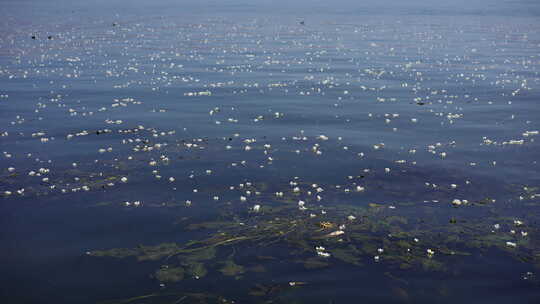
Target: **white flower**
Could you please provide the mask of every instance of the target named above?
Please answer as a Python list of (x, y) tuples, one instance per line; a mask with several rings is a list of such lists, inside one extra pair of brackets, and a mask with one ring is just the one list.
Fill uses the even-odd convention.
[(122, 177), (121, 180), (121, 182), (126, 183), (127, 183), (128, 180), (127, 177)]
[(324, 247), (320, 246), (316, 246), (315, 249), (318, 255), (324, 257), (330, 257), (330, 254), (324, 251), (327, 250)]
[(513, 242), (507, 241), (506, 244), (508, 247), (512, 247), (513, 248), (517, 247), (517, 244)]
[(325, 140), (323, 141), (330, 139), (326, 136), (324, 135), (320, 135), (316, 138), (323, 140)]
[(333, 237), (341, 235), (345, 233), (345, 232), (341, 230), (337, 230), (337, 231), (332, 232), (326, 235), (328, 237)]
[(261, 206), (257, 204), (258, 205), (254, 205), (253, 207), (253, 211), (255, 212), (259, 212), (261, 207)]
[(330, 253), (325, 252), (321, 252), (319, 251), (316, 253), (320, 256), (327, 258), (331, 256)]

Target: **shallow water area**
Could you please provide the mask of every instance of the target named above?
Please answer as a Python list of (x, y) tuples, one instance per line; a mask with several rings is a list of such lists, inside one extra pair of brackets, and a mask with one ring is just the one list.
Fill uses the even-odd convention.
[(114, 1), (80, 2), (27, 0), (0, 3), (0, 215), (0, 297), (11, 303), (352, 303), (471, 303), (537, 303), (540, 299), (540, 177), (539, 173), (540, 6), (534, 1), (461, 1), (446, 5), (415, 1), (322, 2), (252, 2)]

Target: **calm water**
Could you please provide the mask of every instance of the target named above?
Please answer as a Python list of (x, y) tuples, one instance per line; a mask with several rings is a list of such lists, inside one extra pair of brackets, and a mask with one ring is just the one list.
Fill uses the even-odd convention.
[(202, 1), (187, 4), (182, 1), (9, 1), (0, 2), (0, 273), (0, 297), (3, 303), (166, 303), (518, 303), (540, 303), (540, 189), (538, 132), (540, 128), (540, 4), (535, 1), (462, 1), (441, 5), (425, 1), (370, 1), (366, 2), (286, 1)]

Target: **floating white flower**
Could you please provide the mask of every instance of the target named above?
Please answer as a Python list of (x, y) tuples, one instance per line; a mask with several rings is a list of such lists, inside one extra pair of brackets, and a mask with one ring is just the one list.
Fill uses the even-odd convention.
[(320, 256), (327, 258), (331, 256), (330, 253), (325, 252), (321, 252), (319, 251), (316, 253)]
[(317, 138), (321, 140), (325, 141), (329, 139), (327, 136), (323, 135), (319, 135)]
[(341, 235), (345, 233), (343, 230), (339, 230), (332, 232), (326, 235), (326, 237), (335, 237)]

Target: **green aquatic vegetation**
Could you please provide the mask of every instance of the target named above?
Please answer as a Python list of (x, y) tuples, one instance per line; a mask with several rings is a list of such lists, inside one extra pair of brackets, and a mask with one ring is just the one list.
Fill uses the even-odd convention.
[(208, 272), (208, 271), (203, 263), (199, 262), (193, 262), (187, 265), (186, 266), (186, 272), (192, 276), (197, 278), (201, 278), (206, 276)]
[(511, 241), (513, 240), (512, 236), (506, 234), (500, 233), (491, 233), (483, 235), (478, 235), (471, 238), (467, 243), (468, 246), (475, 248), (483, 249), (493, 247), (497, 247), (504, 248), (507, 241)]
[(178, 255), (178, 258), (181, 264), (185, 267), (186, 273), (193, 277), (200, 278), (205, 277), (208, 273), (207, 267), (203, 261), (207, 261), (211, 260), (215, 258), (217, 252), (215, 247), (208, 247), (200, 250), (193, 251), (188, 253)]
[(251, 272), (262, 273), (267, 271), (267, 270), (264, 266), (260, 265), (254, 265), (256, 266), (252, 266), (248, 268), (247, 267), (247, 271)]
[(182, 260), (193, 261), (203, 261), (210, 260), (216, 257), (216, 252), (217, 252), (215, 247), (208, 247), (189, 253), (191, 254), (177, 256), (179, 257), (178, 258)]
[(441, 272), (446, 271), (446, 268), (443, 263), (436, 260), (432, 258), (423, 258), (419, 260), (423, 268), (426, 271), (432, 271)]
[(223, 267), (219, 270), (223, 275), (228, 276), (236, 276), (244, 273), (245, 271), (244, 267), (235, 263), (232, 258), (227, 260), (223, 263)]
[(173, 243), (165, 243), (155, 246), (139, 246), (138, 248), (140, 253), (138, 256), (138, 260), (142, 261), (149, 260), (158, 260), (162, 258), (178, 252), (179, 248), (177, 244)]
[(454, 256), (454, 255), (459, 256), (468, 256), (473, 255), (469, 252), (462, 251), (446, 248), (448, 247), (438, 247), (438, 252), (445, 255), (449, 255)]
[(408, 224), (408, 219), (402, 216), (389, 216), (384, 219), (384, 223), (390, 226), (397, 224), (401, 224), (404, 225)]
[(346, 263), (351, 264), (357, 266), (364, 266), (361, 262), (360, 252), (354, 245), (350, 245), (344, 248), (337, 248), (332, 250), (331, 253), (333, 257)]
[(266, 297), (275, 295), (279, 294), (287, 289), (295, 288), (306, 284), (303, 282), (291, 282), (287, 284), (257, 284), (249, 289), (249, 295), (257, 297)]
[(90, 255), (98, 257), (104, 257), (123, 258), (128, 257), (137, 256), (139, 252), (137, 249), (123, 248), (113, 248), (115, 249), (103, 250), (98, 250), (92, 251), (91, 250)]
[(175, 282), (183, 280), (185, 272), (184, 268), (180, 267), (169, 268), (168, 266), (164, 267), (163, 267), (156, 271), (154, 275), (156, 279), (160, 281), (161, 282)]
[(301, 261), (306, 269), (316, 269), (328, 267), (331, 265), (329, 262), (327, 262), (321, 258), (316, 257), (312, 257)]
[(226, 228), (230, 226), (234, 226), (235, 224), (228, 221), (214, 221), (216, 222), (211, 222), (193, 223), (187, 226), (186, 229), (189, 230), (210, 229), (221, 229)]
[(138, 261), (154, 260), (158, 260), (165, 257), (175, 253), (180, 249), (175, 243), (164, 243), (154, 246), (145, 246), (141, 245), (135, 248), (130, 249), (126, 248), (118, 248), (107, 250), (101, 250), (91, 251), (89, 255), (100, 257), (112, 257), (116, 258), (133, 257), (137, 257)]
[(398, 248), (403, 249), (408, 249), (412, 248), (412, 244), (409, 242), (404, 240), (400, 240), (395, 243), (395, 244)]
[[(233, 258), (236, 249), (259, 248), (257, 261), (276, 261), (272, 256), (275, 248), (287, 248), (286, 255), (279, 258), (284, 263), (297, 263), (310, 270), (331, 267), (339, 263), (361, 266), (375, 260), (389, 270), (435, 272), (452, 272), (452, 264), (463, 258), (488, 250), (498, 250), (517, 258), (524, 263), (540, 265), (539, 261), (532, 259), (531, 253), (539, 245), (526, 239), (519, 239), (503, 231), (492, 232), (494, 223), (499, 223), (507, 229), (514, 226), (514, 217), (501, 217), (495, 213), (496, 203), (481, 208), (487, 211), (481, 220), (470, 220), (467, 211), (475, 207), (468, 204), (468, 208), (452, 208), (453, 216), (460, 218), (454, 222), (448, 222), (449, 203), (442, 208), (434, 204), (419, 207), (388, 208), (398, 204), (322, 205), (307, 200), (308, 210), (302, 211), (298, 209), (298, 200), (303, 199), (302, 195), (284, 191), (283, 197), (277, 198), (270, 193), (262, 194), (256, 198), (265, 208), (257, 214), (249, 211), (242, 212), (233, 204), (220, 203), (217, 220), (191, 224), (189, 218), (176, 223), (176, 227), (187, 233), (196, 233), (203, 236), (183, 244), (169, 243), (153, 246), (139, 246), (132, 249), (120, 249), (95, 252), (94, 256), (135, 257), (140, 261), (163, 261), (178, 273), (158, 269), (154, 275), (157, 280), (168, 282), (180, 278), (204, 278), (215, 272), (219, 275), (239, 278), (248, 272), (272, 271), (259, 263), (240, 265)], [(264, 285), (253, 288), (249, 293), (253, 296), (267, 296), (272, 287)], [(324, 246), (329, 257), (318, 256), (316, 246)], [(516, 249), (506, 246), (507, 241), (517, 242)], [(327, 235), (338, 230), (344, 232), (331, 238)], [(331, 190), (324, 190), (325, 197), (332, 197)], [(250, 191), (258, 191), (260, 186), (252, 186)], [(232, 248), (233, 254), (223, 255)], [(523, 224), (521, 228), (534, 232)]]

